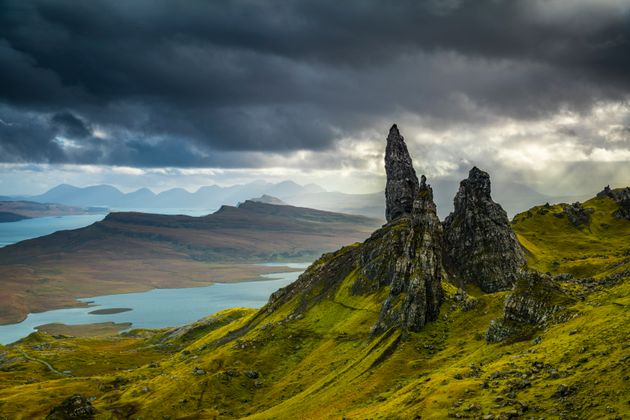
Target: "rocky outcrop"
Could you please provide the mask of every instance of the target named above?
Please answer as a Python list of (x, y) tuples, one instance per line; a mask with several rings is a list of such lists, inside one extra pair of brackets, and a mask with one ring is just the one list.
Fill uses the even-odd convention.
[(386, 197), (386, 220), (390, 222), (402, 216), (411, 214), (418, 187), (418, 180), (412, 164), (412, 161), (403, 138), (398, 129), (395, 123), (391, 128), (388, 136), (385, 157), (385, 168), (387, 177), (387, 181), (385, 193)]
[(58, 420), (81, 419), (87, 420), (88, 419), (93, 419), (97, 412), (90, 402), (86, 397), (76, 394), (64, 400), (61, 404), (51, 409), (45, 420)]
[(580, 202), (576, 202), (570, 205), (563, 205), (563, 212), (567, 217), (569, 221), (573, 226), (577, 227), (582, 226), (586, 226), (590, 225), (591, 219), (591, 214), (593, 213), (593, 209), (589, 208), (585, 208)]
[(486, 340), (490, 342), (497, 342), (510, 339), (528, 338), (533, 331), (549, 324), (566, 320), (570, 315), (565, 309), (575, 302), (550, 276), (536, 272), (528, 272), (522, 274), (517, 281), (512, 291), (506, 300), (502, 319), (492, 321), (486, 335)]
[(353, 287), (355, 291), (367, 288), (377, 289), (384, 286), (389, 286), (389, 295), (382, 305), (378, 320), (373, 329), (373, 333), (379, 333), (393, 327), (399, 327), (409, 331), (418, 331), (428, 322), (437, 318), (443, 297), (441, 286), (442, 272), (442, 227), (437, 216), (431, 187), (426, 184), (426, 178), (422, 175), (422, 182), (419, 186), (413, 206), (411, 216), (403, 218), (396, 224), (388, 226), (377, 232), (365, 243), (361, 256), (361, 275)]
[(447, 271), (460, 282), (477, 284), (484, 292), (494, 292), (508, 289), (513, 285), (525, 263), (524, 253), (509, 223), (506, 212), (491, 197), (491, 185), (489, 175), (475, 167), (470, 170), (468, 178), (462, 181), (454, 200), (454, 210), (444, 221), (444, 254)]
[(606, 186), (603, 191), (597, 194), (597, 198), (607, 197), (611, 198), (619, 205), (619, 209), (614, 213), (615, 217), (622, 218), (630, 221), (630, 187), (620, 188), (616, 189), (612, 189), (608, 186)]

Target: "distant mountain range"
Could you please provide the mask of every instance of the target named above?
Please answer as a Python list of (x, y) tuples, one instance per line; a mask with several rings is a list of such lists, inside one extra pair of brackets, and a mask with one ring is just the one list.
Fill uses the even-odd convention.
[[(202, 187), (192, 193), (180, 187), (156, 193), (147, 188), (142, 188), (133, 192), (125, 193), (110, 185), (99, 185), (80, 188), (71, 185), (61, 184), (40, 195), (1, 198), (7, 200), (21, 199), (43, 203), (56, 203), (73, 206), (88, 207), (104, 207), (123, 210), (170, 209), (205, 209), (209, 213), (224, 205), (234, 205), (254, 197), (272, 197), (291, 205), (372, 217), (384, 218), (383, 192), (364, 194), (354, 194), (327, 191), (319, 185), (314, 184), (300, 185), (290, 180), (277, 183), (255, 182), (225, 187), (215, 185)], [(581, 196), (555, 197), (544, 195), (525, 185), (513, 182), (497, 180), (493, 186), (493, 195), (496, 201), (502, 205), (510, 217), (517, 213), (540, 203), (570, 202), (586, 198)], [(459, 186), (459, 181), (450, 179), (437, 179), (430, 182), (436, 192), (435, 200), (440, 218), (445, 218), (452, 209), (453, 198)]]

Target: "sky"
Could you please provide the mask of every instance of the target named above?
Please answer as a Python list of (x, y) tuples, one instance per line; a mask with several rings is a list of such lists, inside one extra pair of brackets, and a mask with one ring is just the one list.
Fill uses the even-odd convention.
[(317, 183), (328, 189), (356, 193), (382, 191), (385, 181), (383, 162), (386, 135), (392, 123), (397, 123), (409, 146), (417, 172), (432, 178), (462, 179), (473, 164), (489, 172), (492, 177), (523, 183), (545, 194), (567, 195), (597, 192), (605, 185), (630, 186), (630, 0), (404, 0), (389, 2), (367, 0), (269, 1), (63, 0), (0, 0), (0, 194), (36, 194), (63, 182), (80, 186), (108, 183), (127, 191), (146, 186), (158, 191), (177, 186), (193, 190), (203, 185), (229, 185), (257, 180)]

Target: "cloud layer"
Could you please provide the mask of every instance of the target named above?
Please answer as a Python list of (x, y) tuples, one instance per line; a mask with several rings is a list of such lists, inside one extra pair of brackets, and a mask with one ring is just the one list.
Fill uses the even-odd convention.
[(459, 173), (472, 162), (480, 162), (496, 172), (516, 172), (540, 182), (549, 182), (541, 173), (544, 168), (561, 176), (580, 163), (630, 161), (630, 2), (619, 0), (579, 0), (569, 4), (560, 0), (474, 0), (377, 2), (367, 0), (331, 1), (212, 2), (191, 0), (182, 5), (166, 0), (125, 1), (95, 0), (89, 2), (0, 0), (0, 162), (16, 163), (109, 165), (148, 168), (162, 167), (275, 168), (346, 170), (381, 172), (382, 142), (390, 123), (399, 122), (423, 171), (438, 177)]

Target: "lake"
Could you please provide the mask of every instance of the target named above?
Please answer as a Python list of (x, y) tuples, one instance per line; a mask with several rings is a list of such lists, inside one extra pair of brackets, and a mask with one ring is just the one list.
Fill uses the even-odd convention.
[[(8, 344), (16, 341), (35, 331), (34, 327), (52, 323), (60, 323), (72, 325), (108, 322), (122, 323), (127, 322), (132, 323), (132, 328), (158, 328), (180, 326), (190, 323), (221, 310), (233, 307), (241, 307), (258, 308), (263, 306), (274, 291), (291, 283), (300, 275), (302, 271), (282, 272), (263, 275), (265, 280), (235, 283), (218, 283), (204, 287), (169, 289), (155, 289), (145, 292), (100, 296), (78, 299), (80, 301), (91, 303), (88, 307), (52, 310), (40, 313), (32, 313), (21, 323), (0, 326), (0, 344)], [(99, 315), (88, 313), (97, 310), (105, 310), (111, 308), (130, 308), (131, 311)], [(285, 266), (303, 270), (311, 263), (264, 264), (270, 266)]]
[[(50, 234), (60, 230), (67, 230), (81, 228), (103, 219), (106, 215), (105, 213), (97, 214), (57, 216), (44, 217), (28, 219), (15, 222), (0, 223), (0, 248), (17, 242)], [(159, 208), (143, 209), (117, 209), (111, 211), (137, 211), (161, 214), (183, 214), (193, 216), (204, 216), (217, 210), (215, 209), (163, 209)]]
[(20, 241), (50, 234), (60, 230), (64, 230), (75, 229), (87, 226), (104, 218), (106, 214), (90, 214), (86, 215), (53, 216), (28, 219), (15, 222), (0, 223), (0, 248)]

